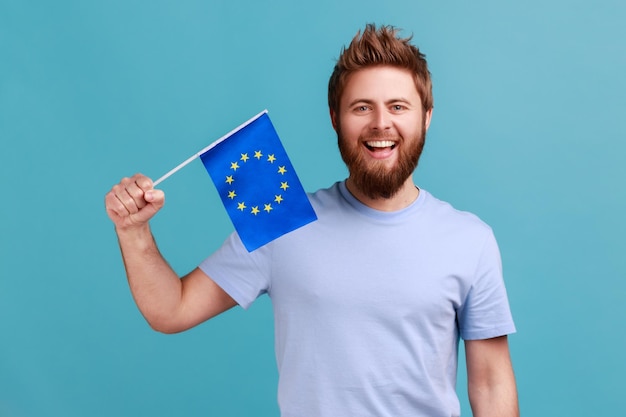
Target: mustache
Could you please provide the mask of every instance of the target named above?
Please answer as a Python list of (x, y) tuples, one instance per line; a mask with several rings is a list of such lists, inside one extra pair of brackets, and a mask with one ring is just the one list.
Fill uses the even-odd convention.
[(380, 140), (391, 140), (397, 142), (402, 142), (403, 138), (395, 133), (389, 132), (373, 132), (366, 134), (359, 135), (359, 139), (363, 141)]

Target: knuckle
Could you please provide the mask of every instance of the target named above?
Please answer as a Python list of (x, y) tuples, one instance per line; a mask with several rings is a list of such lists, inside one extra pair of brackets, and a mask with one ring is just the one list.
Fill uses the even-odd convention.
[(134, 206), (134, 201), (132, 197), (128, 194), (127, 193), (122, 196), (119, 197), (120, 200), (123, 205), (127, 207)]
[(149, 178), (143, 175), (137, 174), (139, 175), (135, 180), (137, 186), (143, 189), (148, 189), (152, 188), (152, 180)]
[(131, 188), (127, 190), (128, 195), (135, 201), (143, 199), (143, 193), (140, 189), (136, 188)]
[(127, 214), (127, 210), (125, 208), (120, 202), (116, 200), (117, 201), (111, 201), (109, 205), (107, 207), (108, 210), (116, 214), (121, 217), (122, 217)]
[(109, 191), (105, 196), (104, 201), (105, 201), (105, 205), (108, 206), (112, 205), (115, 199), (115, 195), (113, 191)]

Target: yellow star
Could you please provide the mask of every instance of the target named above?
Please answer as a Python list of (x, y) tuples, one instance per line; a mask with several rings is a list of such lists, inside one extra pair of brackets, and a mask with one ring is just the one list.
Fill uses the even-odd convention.
[(276, 159), (275, 155), (274, 154), (270, 154), (268, 157), (268, 162), (273, 163)]
[(236, 194), (234, 190), (228, 192), (228, 196), (230, 199), (234, 199), (236, 196)]
[(246, 206), (244, 202), (239, 202), (241, 203), (238, 203), (237, 209), (241, 211), (245, 211), (243, 210), (247, 207)]
[(286, 170), (285, 166), (280, 166), (278, 170), (278, 174), (279, 172), (282, 176), (283, 175), (285, 174), (287, 170)]
[(230, 168), (234, 170), (235, 171), (239, 168), (240, 168), (237, 162), (232, 162)]
[(254, 155), (255, 159), (256, 157), (259, 161), (260, 159), (263, 155), (261, 151), (255, 151)]
[(252, 206), (251, 212), (253, 215), (257, 215), (260, 211), (258, 208), (258, 206), (254, 206), (253, 208)]
[(281, 182), (280, 188), (284, 190), (288, 190), (286, 189), (290, 187), (289, 186), (287, 182)]
[(272, 204), (264, 204), (264, 211), (266, 211), (268, 213), (273, 209), (271, 205)]
[(228, 176), (227, 175), (225, 182), (229, 184), (229, 185), (233, 183), (231, 182), (234, 182), (234, 179), (232, 175)]
[(247, 153), (243, 154), (241, 154), (241, 158), (240, 158), (245, 164), (249, 158), (249, 157)]
[(283, 200), (283, 199), (281, 195), (275, 195), (275, 197), (274, 201), (278, 203), (279, 205)]

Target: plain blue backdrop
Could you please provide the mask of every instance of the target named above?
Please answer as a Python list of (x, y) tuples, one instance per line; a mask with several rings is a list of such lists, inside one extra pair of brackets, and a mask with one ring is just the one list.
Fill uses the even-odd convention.
[[(416, 174), (417, 184), (459, 208), (476, 213), (494, 228), (502, 251), (506, 281), (518, 330), (510, 339), (523, 416), (614, 416), (624, 412), (626, 260), (625, 250), (626, 108), (626, 3), (616, 0), (502, 2), (493, 0), (432, 2), (418, 0), (220, 1), (53, 1), (0, 0), (0, 417), (193, 416), (277, 416), (275, 365), (270, 301), (264, 296), (247, 312), (237, 308), (184, 334), (166, 336), (152, 331), (136, 309), (128, 289), (113, 228), (104, 211), (103, 196), (121, 177), (140, 171), (155, 178), (266, 107), (306, 189), (312, 191), (346, 177), (327, 114), (326, 83), (340, 50), (367, 21), (403, 27), (428, 57), (434, 82), (435, 110), (424, 153)], [(220, 244), (232, 227), (201, 163), (195, 162), (162, 184), (168, 203), (152, 224), (162, 251), (178, 273), (187, 273)], [(458, 388), (465, 414), (470, 415), (462, 362)]]

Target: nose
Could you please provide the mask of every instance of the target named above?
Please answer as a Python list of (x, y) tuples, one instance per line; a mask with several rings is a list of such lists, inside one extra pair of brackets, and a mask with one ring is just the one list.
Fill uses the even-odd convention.
[(379, 108), (374, 110), (371, 114), (372, 114), (372, 118), (370, 124), (370, 128), (373, 130), (380, 131), (382, 132), (391, 129), (391, 118), (387, 111)]

